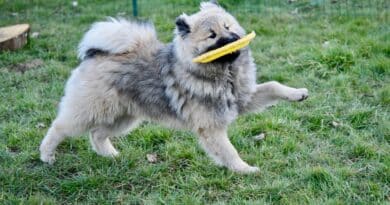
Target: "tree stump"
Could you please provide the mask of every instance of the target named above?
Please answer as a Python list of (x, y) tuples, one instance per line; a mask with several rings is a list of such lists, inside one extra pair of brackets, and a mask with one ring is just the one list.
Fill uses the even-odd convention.
[(27, 24), (17, 24), (19, 25), (15, 25), (4, 27), (0, 27), (0, 50), (15, 50), (24, 46), (27, 42), (28, 33), (31, 27)]

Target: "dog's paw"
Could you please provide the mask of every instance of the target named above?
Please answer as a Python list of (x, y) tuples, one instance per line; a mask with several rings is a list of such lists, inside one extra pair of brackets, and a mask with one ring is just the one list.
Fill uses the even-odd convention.
[(41, 152), (40, 158), (41, 160), (42, 161), (51, 165), (54, 164), (55, 160), (55, 156), (54, 153), (50, 154), (44, 153)]
[(254, 166), (249, 166), (248, 164), (248, 166), (236, 168), (233, 168), (232, 170), (239, 173), (244, 174), (249, 174), (259, 172), (260, 170), (259, 168)]
[(110, 157), (114, 157), (113, 158), (119, 155), (119, 152), (114, 148), (108, 150), (103, 154), (101, 155), (103, 156)]
[(291, 101), (302, 101), (308, 98), (309, 94), (308, 96), (308, 90), (305, 88), (298, 88), (300, 89), (295, 89), (289, 92), (288, 96), (287, 97), (288, 100)]
[(247, 169), (246, 169), (244, 173), (249, 173), (247, 174), (259, 172), (260, 170), (260, 168), (253, 166), (251, 166)]
[(96, 150), (97, 147), (94, 149), (98, 155), (106, 157), (115, 157), (119, 155), (119, 153), (114, 147), (110, 145), (111, 146), (102, 146), (97, 149)]

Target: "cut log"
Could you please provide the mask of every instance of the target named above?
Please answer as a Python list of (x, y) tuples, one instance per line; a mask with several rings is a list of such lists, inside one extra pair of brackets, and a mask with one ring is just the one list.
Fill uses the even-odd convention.
[(0, 50), (15, 50), (24, 46), (27, 42), (28, 33), (30, 28), (31, 27), (27, 24), (17, 24), (19, 25), (15, 25), (4, 27), (0, 27)]

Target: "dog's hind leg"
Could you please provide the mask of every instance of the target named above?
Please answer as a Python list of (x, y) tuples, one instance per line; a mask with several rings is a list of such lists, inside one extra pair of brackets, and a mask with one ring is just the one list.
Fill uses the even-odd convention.
[(112, 144), (109, 138), (113, 133), (112, 134), (112, 129), (104, 126), (103, 126), (95, 128), (93, 130), (92, 128), (90, 138), (91, 144), (96, 153), (103, 156), (108, 156), (112, 157), (117, 155), (119, 154)]
[(130, 117), (124, 117), (119, 119), (112, 125), (101, 125), (92, 129), (91, 130), (90, 140), (91, 142), (92, 147), (96, 152), (98, 154), (104, 156), (112, 157), (117, 155), (119, 154), (117, 150), (115, 149), (110, 140), (110, 137), (112, 137), (120, 135), (128, 132), (132, 129), (135, 128), (139, 121), (134, 118)]
[(42, 141), (39, 149), (40, 151), (40, 159), (44, 162), (46, 162), (50, 164), (53, 164), (55, 160), (55, 151), (58, 145), (68, 136), (76, 135), (82, 133), (83, 131), (83, 127), (79, 125), (72, 124), (70, 120), (65, 119), (60, 116), (53, 121), (53, 122), (46, 135)]
[(252, 97), (250, 102), (244, 107), (243, 112), (258, 111), (266, 108), (275, 104), (280, 100), (297, 101), (302, 101), (308, 98), (308, 90), (305, 88), (293, 88), (279, 83), (275, 81), (270, 81), (272, 82), (268, 82), (256, 85), (256, 90)]
[(243, 173), (250, 173), (259, 171), (259, 168), (255, 167), (249, 165), (241, 159), (238, 153), (234, 147), (231, 143), (227, 135), (227, 129), (199, 129), (198, 131), (199, 137), (199, 141), (201, 145), (207, 153), (217, 164), (226, 166), (233, 171)]

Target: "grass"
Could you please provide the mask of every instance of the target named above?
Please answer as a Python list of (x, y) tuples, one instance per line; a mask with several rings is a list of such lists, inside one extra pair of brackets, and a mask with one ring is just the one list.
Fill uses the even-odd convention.
[[(131, 15), (131, 1), (106, 1), (90, 0), (80, 1), (78, 7), (72, 7), (71, 1), (44, 1), (0, 0), (0, 27), (9, 24), (27, 22), (32, 25), (32, 32), (39, 32), (39, 36), (31, 39), (26, 47), (16, 52), (0, 52), (0, 204), (110, 204), (114, 203), (133, 204), (306, 204), (390, 204), (390, 31), (388, 25), (389, 14), (385, 11), (371, 16), (361, 15), (323, 16), (313, 17), (308, 13), (292, 14), (288, 12), (265, 13), (251, 12), (242, 12), (248, 5), (228, 1), (224, 3), (248, 31), (255, 30), (258, 35), (251, 46), (259, 70), (258, 81), (276, 80), (294, 87), (308, 87), (311, 97), (303, 103), (283, 103), (262, 113), (240, 117), (229, 129), (232, 142), (246, 161), (261, 168), (261, 173), (252, 175), (239, 175), (214, 165), (200, 149), (194, 136), (190, 133), (166, 129), (154, 124), (144, 124), (126, 137), (115, 140), (114, 144), (121, 152), (120, 158), (110, 159), (97, 156), (92, 150), (86, 137), (68, 139), (59, 146), (56, 165), (52, 166), (40, 163), (38, 147), (56, 113), (57, 105), (63, 93), (64, 84), (71, 71), (78, 63), (75, 50), (79, 41), (92, 22), (102, 20), (106, 16)], [(198, 3), (193, 1), (170, 0), (165, 4), (160, 0), (151, 5), (145, 1), (140, 2), (140, 18), (153, 20), (161, 38), (165, 43), (171, 40), (175, 17), (183, 13), (196, 11)], [(43, 64), (23, 72), (14, 71), (18, 63), (28, 63), (39, 58)], [(158, 163), (151, 164), (145, 159), (148, 153), (157, 153)], [(259, 142), (253, 141), (252, 136), (266, 132), (266, 140)]]

